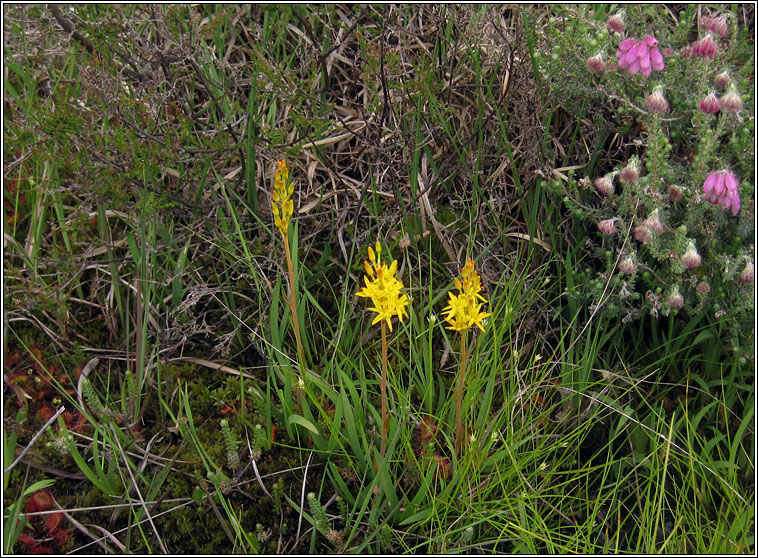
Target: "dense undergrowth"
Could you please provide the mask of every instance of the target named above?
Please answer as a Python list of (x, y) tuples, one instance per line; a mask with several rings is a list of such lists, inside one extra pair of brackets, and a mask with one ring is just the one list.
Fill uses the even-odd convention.
[[(4, 5), (4, 272), (3, 372), (4, 551), (208, 553), (409, 552), (754, 553), (754, 9), (750, 6), (627, 6), (622, 18), (609, 6), (81, 5)], [(647, 76), (612, 67), (622, 40), (654, 36), (666, 65)], [(702, 187), (711, 170), (737, 174), (738, 212), (706, 198)], [(379, 301), (370, 281), (386, 272), (396, 299)], [(719, 115), (698, 107), (713, 86), (722, 100)], [(725, 98), (732, 89), (742, 97), (733, 112)], [(724, 86), (710, 85), (726, 70)]]

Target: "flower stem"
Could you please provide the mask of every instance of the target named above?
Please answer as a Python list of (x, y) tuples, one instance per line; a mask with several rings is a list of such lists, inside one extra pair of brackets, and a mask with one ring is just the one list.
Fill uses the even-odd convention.
[(386, 449), (386, 445), (389, 419), (387, 412), (386, 390), (387, 376), (388, 345), (386, 331), (386, 325), (384, 319), (381, 323), (382, 349), (382, 370), (380, 383), (381, 401), (382, 429), (382, 433), (380, 455), (384, 457)]
[(286, 257), (289, 277), (290, 289), (288, 300), (291, 312), (297, 347), (299, 364), (301, 370), (304, 365), (304, 351), (301, 338), (299, 326), (299, 321), (297, 312), (296, 291), (294, 267), (291, 256), (288, 237), (285, 237), (284, 240)]
[(467, 348), (466, 341), (467, 331), (465, 328), (461, 333), (460, 369), (457, 389), (455, 394), (456, 416), (456, 425), (455, 448), (457, 454), (460, 454), (463, 433), (462, 414), (462, 402), (464, 379), (466, 369), (467, 353)]
[[(305, 370), (304, 349), (302, 343), (299, 325), (299, 320), (297, 311), (296, 288), (294, 268), (291, 255), (288, 235), (283, 236), (289, 279), (289, 288), (288, 304), (290, 308), (294, 331), (296, 339), (298, 358), (298, 365), (301, 377), (305, 382)], [(303, 407), (303, 390), (297, 388), (297, 397), (301, 412)]]

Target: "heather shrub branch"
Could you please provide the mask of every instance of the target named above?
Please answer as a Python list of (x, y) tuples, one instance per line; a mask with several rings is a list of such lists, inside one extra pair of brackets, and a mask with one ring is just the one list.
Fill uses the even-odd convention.
[[(544, 185), (558, 196), (577, 219), (590, 225), (587, 249), (591, 256), (582, 272), (585, 283), (567, 294), (594, 307), (609, 277), (613, 295), (602, 306), (603, 315), (627, 322), (642, 316), (692, 316), (703, 311), (712, 320), (727, 323), (727, 341), (741, 360), (752, 354), (753, 286), (754, 248), (752, 244), (754, 211), (753, 154), (754, 125), (751, 92), (736, 77), (748, 71), (746, 60), (736, 49), (737, 26), (728, 14), (708, 13), (700, 23), (701, 32), (686, 32), (694, 12), (682, 11), (676, 29), (649, 28), (643, 8), (628, 6), (625, 14), (612, 14), (602, 27), (587, 21), (574, 23), (540, 55), (541, 67), (555, 93), (570, 103), (583, 96), (614, 115), (622, 148), (613, 153), (598, 152), (598, 166), (582, 177), (570, 173), (565, 181), (552, 180)], [(632, 230), (629, 240), (622, 232)]]

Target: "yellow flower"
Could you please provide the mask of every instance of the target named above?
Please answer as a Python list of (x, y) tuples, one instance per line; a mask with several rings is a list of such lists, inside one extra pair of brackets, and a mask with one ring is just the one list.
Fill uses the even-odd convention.
[(279, 230), (283, 237), (287, 237), (287, 227), (294, 211), (294, 205), (291, 198), (294, 191), (294, 184), (287, 184), (289, 172), (287, 166), (286, 161), (282, 160), (277, 162), (278, 167), (275, 173), (272, 207), (275, 225)]
[(406, 308), (408, 304), (407, 296), (402, 292), (403, 284), (396, 276), (397, 266), (397, 260), (393, 260), (389, 267), (381, 261), (381, 248), (379, 242), (376, 242), (376, 249), (368, 248), (369, 261), (363, 261), (366, 274), (364, 278), (365, 285), (356, 295), (360, 297), (371, 298), (374, 305), (368, 309), (378, 314), (372, 322), (373, 325), (385, 319), (391, 332), (392, 330), (391, 317), (396, 315), (402, 323), (403, 316), (408, 316)]
[(449, 325), (448, 330), (463, 331), (477, 325), (483, 332), (484, 328), (482, 321), (492, 314), (481, 311), (483, 304), (488, 301), (480, 294), (482, 289), (480, 276), (474, 269), (474, 264), (472, 260), (468, 259), (461, 272), (462, 281), (455, 277), (454, 282), (456, 288), (459, 292), (456, 296), (453, 292), (449, 292), (449, 304), (442, 310)]

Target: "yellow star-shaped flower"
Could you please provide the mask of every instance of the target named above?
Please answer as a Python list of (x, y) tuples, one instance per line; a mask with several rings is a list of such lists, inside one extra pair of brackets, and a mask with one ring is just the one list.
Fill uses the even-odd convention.
[(450, 292), (448, 304), (443, 310), (444, 317), (450, 325), (448, 329), (459, 331), (463, 331), (475, 326), (484, 332), (483, 320), (491, 315), (491, 313), (481, 311), (482, 307), (487, 301), (480, 293), (482, 289), (480, 276), (474, 269), (474, 264), (472, 260), (468, 259), (461, 272), (462, 281), (455, 277), (454, 284), (459, 293)]
[(396, 315), (401, 322), (407, 314), (408, 297), (402, 292), (403, 284), (396, 276), (397, 266), (397, 260), (393, 260), (389, 267), (380, 260), (381, 246), (377, 241), (375, 251), (370, 246), (368, 249), (369, 261), (364, 261), (364, 266), (366, 273), (364, 280), (365, 285), (356, 295), (360, 297), (371, 298), (374, 306), (367, 308), (378, 315), (372, 320), (373, 325), (385, 320), (391, 332), (392, 330), (391, 318)]

